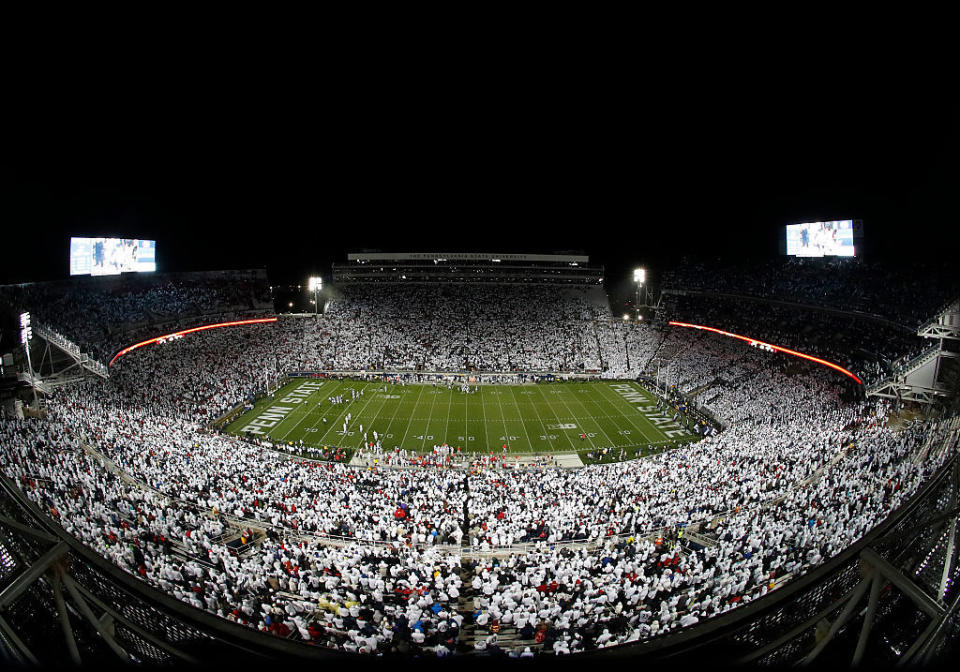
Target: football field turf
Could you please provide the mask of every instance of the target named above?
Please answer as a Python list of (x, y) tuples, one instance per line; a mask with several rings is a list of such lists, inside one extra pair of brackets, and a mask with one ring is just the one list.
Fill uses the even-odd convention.
[[(551, 453), (565, 451), (584, 451), (607, 447), (631, 449), (668, 445), (700, 438), (672, 420), (674, 411), (665, 414), (656, 409), (656, 398), (635, 381), (564, 382), (517, 385), (488, 385), (470, 386), (471, 393), (464, 393), (459, 385), (399, 384), (371, 381), (302, 378), (291, 380), (270, 397), (263, 399), (227, 427), (228, 432), (259, 437), (277, 443), (303, 443), (310, 446), (337, 446), (351, 450), (373, 441), (375, 430), (384, 449), (391, 450), (396, 446), (419, 452), (430, 452), (435, 445), (459, 446), (461, 450), (479, 452), (500, 451), (505, 443), (510, 453)], [(334, 406), (328, 398), (342, 396), (346, 402)], [(345, 431), (344, 424), (348, 412), (352, 415)]]

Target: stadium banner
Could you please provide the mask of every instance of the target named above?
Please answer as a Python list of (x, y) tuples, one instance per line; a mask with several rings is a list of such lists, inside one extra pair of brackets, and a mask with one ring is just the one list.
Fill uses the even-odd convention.
[(669, 326), (698, 329), (707, 331), (746, 342), (752, 347), (773, 353), (782, 353), (810, 361), (828, 367), (845, 375), (860, 385), (863, 385), (863, 381), (850, 371), (832, 362), (797, 351), (780, 346), (771, 344), (752, 338), (712, 327), (673, 321), (668, 321)]
[(179, 340), (186, 335), (202, 331), (220, 328), (277, 322), (279, 318), (273, 317), (268, 318), (264, 318), (240, 320), (204, 325), (187, 329), (146, 340), (127, 347), (117, 353), (109, 362), (108, 367), (112, 366), (116, 360), (134, 350), (152, 344), (164, 344)]

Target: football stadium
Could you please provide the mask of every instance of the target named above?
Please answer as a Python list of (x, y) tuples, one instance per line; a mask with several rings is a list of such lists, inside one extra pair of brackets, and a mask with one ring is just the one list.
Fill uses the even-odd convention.
[[(951, 659), (960, 633), (957, 526), (960, 513), (960, 275), (952, 239), (899, 219), (913, 201), (871, 197), (854, 184), (833, 201), (808, 177), (824, 146), (807, 142), (842, 143), (853, 126), (824, 137), (818, 132), (794, 140), (791, 179), (778, 184), (764, 165), (697, 187), (698, 208), (668, 220), (641, 208), (613, 224), (595, 181), (578, 169), (570, 179), (591, 185), (590, 204), (558, 206), (528, 221), (503, 215), (506, 197), (474, 219), (458, 193), (426, 216), (398, 188), (386, 199), (397, 230), (368, 228), (370, 213), (319, 212), (308, 185), (270, 177), (217, 152), (215, 177), (188, 162), (133, 148), (50, 168), (25, 160), (6, 174), (3, 217), (20, 222), (0, 287), (0, 652), (7, 667), (177, 667), (430, 662), (439, 666), (600, 662), (661, 665), (935, 665)], [(955, 203), (955, 186), (930, 169), (906, 190), (929, 203)], [(861, 157), (862, 181), (909, 179), (891, 167), (907, 154)], [(778, 196), (716, 199), (747, 175)], [(764, 206), (732, 217), (725, 207), (752, 199)], [(302, 204), (281, 203), (292, 190), (305, 192)], [(774, 153), (760, 137), (751, 157)], [(843, 186), (851, 164), (831, 175)], [(214, 210), (229, 224), (204, 223)]]

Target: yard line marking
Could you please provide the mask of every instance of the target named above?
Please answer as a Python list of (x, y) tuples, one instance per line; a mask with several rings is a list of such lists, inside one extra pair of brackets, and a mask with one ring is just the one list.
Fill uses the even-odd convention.
[[(623, 417), (625, 417), (640, 433), (648, 443), (659, 443), (651, 441), (649, 435), (645, 432), (641, 426), (636, 424), (630, 416), (621, 412)], [(607, 384), (602, 384), (602, 389), (608, 390), (613, 397), (620, 402), (630, 404), (628, 402), (608, 388)], [(650, 400), (650, 393), (639, 385), (642, 395), (652, 403), (656, 404), (655, 400)], [(667, 437), (661, 433), (662, 441), (667, 439)], [(612, 406), (616, 409), (616, 403)]]
[[(362, 424), (358, 422), (361, 414), (365, 412), (367, 408), (372, 402), (375, 395), (371, 395), (371, 398), (364, 404), (363, 408), (359, 410), (356, 416), (351, 418), (351, 422), (354, 422), (358, 424)], [(363, 442), (362, 436), (357, 436), (359, 442), (355, 448), (359, 448)], [(362, 389), (366, 389), (367, 384), (364, 384)], [(381, 407), (382, 409), (382, 404)], [(348, 429), (349, 431), (349, 426)]]
[[(343, 447), (342, 443), (334, 438), (334, 441), (328, 441), (327, 438), (331, 432), (336, 432), (336, 428), (340, 420), (344, 418), (350, 407), (350, 403), (343, 403), (343, 409), (332, 423), (329, 423), (330, 426), (326, 432), (320, 437), (318, 445), (324, 445), (333, 444)], [(351, 381), (341, 381), (341, 387), (346, 387), (343, 383)]]
[[(422, 435), (425, 438), (423, 438), (420, 451), (425, 453), (428, 439), (425, 437), (432, 436), (430, 433), (430, 424), (432, 419), (432, 415), (436, 402), (436, 397), (440, 395), (438, 393), (442, 391), (441, 388), (436, 388), (436, 393), (432, 394), (432, 399), (428, 416), (426, 419), (426, 423), (424, 431)], [(431, 440), (436, 442), (436, 437)]]
[[(312, 429), (316, 427), (317, 423), (321, 421), (323, 416), (323, 411), (316, 411), (318, 407), (313, 405), (310, 412), (318, 412), (315, 420), (309, 429)], [(324, 392), (325, 395), (329, 388), (326, 390), (317, 390)], [(341, 386), (343, 381), (337, 381)], [(336, 390), (337, 388), (336, 386), (332, 389)], [(305, 431), (305, 435), (309, 432)], [(328, 397), (334, 395), (327, 395)], [(322, 397), (321, 400), (322, 403)], [(326, 436), (326, 431), (325, 434)], [(321, 443), (322, 445), (322, 440)]]
[[(603, 425), (591, 416), (587, 416), (591, 419), (604, 435), (612, 448), (616, 447), (619, 448), (616, 444), (607, 433), (603, 428)], [(589, 413), (589, 412), (585, 404), (577, 399), (577, 403), (582, 407), (585, 412)], [(569, 404), (564, 400), (564, 403), (567, 408), (572, 411)], [(581, 429), (585, 435), (586, 433), (585, 429), (581, 425)], [(596, 404), (598, 402), (591, 402)]]
[[(376, 410), (373, 417), (369, 419), (369, 423), (367, 428), (368, 434), (372, 432), (374, 423), (379, 417), (380, 413), (386, 405), (388, 400), (382, 396), (374, 393), (377, 392), (377, 388), (375, 387), (370, 400), (361, 412), (366, 412), (367, 406), (373, 401), (373, 397), (380, 399), (382, 403)], [(363, 390), (369, 389), (378, 383), (368, 382), (367, 383)], [(366, 448), (366, 441), (364, 441), (362, 447)]]
[[(308, 397), (300, 404), (296, 405), (300, 408), (294, 408), (290, 418), (288, 420), (298, 415), (300, 416), (300, 419), (278, 439), (282, 443), (290, 433), (300, 425), (309, 415), (309, 409), (316, 394), (321, 394), (325, 392), (325, 388), (320, 388)], [(278, 425), (274, 430), (280, 430)], [(293, 381), (299, 383), (303, 381)], [(297, 413), (298, 409), (301, 412)]]
[[(343, 404), (344, 408), (338, 416), (334, 424), (332, 422), (330, 427), (320, 440), (323, 445), (327, 443), (326, 437), (332, 432), (336, 433), (337, 432), (336, 428), (340, 420), (345, 417), (347, 413), (352, 407), (352, 401)], [(348, 447), (344, 445), (347, 438), (345, 434), (340, 442), (335, 438), (331, 443), (343, 447)], [(371, 398), (358, 413), (365, 409), (372, 399)], [(344, 382), (357, 382), (357, 381), (348, 380)], [(345, 389), (348, 386), (344, 385)]]
[[(397, 401), (393, 415), (387, 425), (384, 432), (383, 431), (384, 436), (390, 433), (390, 429), (392, 425), (395, 421), (398, 412), (403, 403), (402, 395), (395, 395), (401, 398), (397, 400)], [(398, 444), (393, 444), (397, 447), (404, 448)]]
[[(647, 398), (649, 404), (654, 405), (656, 404), (656, 399), (651, 397), (651, 393), (634, 381), (628, 381), (632, 387), (638, 388), (642, 395)], [(621, 402), (626, 403), (630, 403), (620, 397), (611, 390), (609, 393), (620, 399)], [(657, 429), (665, 439), (669, 441), (666, 436), (658, 427)], [(639, 431), (649, 440), (646, 434), (638, 427)], [(692, 433), (688, 432), (692, 439), (695, 435)], [(628, 419), (630, 418), (624, 414)], [(637, 425), (631, 421), (632, 424)]]
[[(409, 431), (410, 425), (413, 419), (411, 413), (411, 418), (408, 420), (407, 427), (400, 445), (401, 449), (405, 449), (406, 438)], [(415, 403), (415, 408), (419, 405), (419, 401), (422, 396), (425, 385), (421, 385), (419, 393), (417, 399)]]
[[(449, 435), (449, 423), (450, 413), (452, 406), (453, 395), (449, 393), (448, 398), (448, 405), (445, 422), (444, 433), (444, 439), (446, 440)], [(466, 448), (466, 436), (465, 434), (464, 448)], [(449, 442), (448, 445), (452, 445)]]
[[(540, 395), (544, 400), (550, 410), (554, 415), (560, 424), (562, 424), (561, 416), (558, 415), (553, 407), (550, 403), (542, 389), (539, 389)], [(571, 448), (575, 453), (577, 449), (568, 435), (560, 433), (567, 439)], [(544, 423), (544, 436), (549, 437), (549, 431)], [(548, 442), (551, 448), (553, 447), (552, 441), (548, 438)], [(538, 416), (539, 418), (539, 411)]]
[(529, 435), (524, 419), (524, 415), (520, 408), (515, 394), (513, 390), (513, 386), (508, 386), (511, 391), (511, 396), (517, 409), (520, 420), (520, 423), (527, 438), (529, 450), (533, 450), (533, 443)]

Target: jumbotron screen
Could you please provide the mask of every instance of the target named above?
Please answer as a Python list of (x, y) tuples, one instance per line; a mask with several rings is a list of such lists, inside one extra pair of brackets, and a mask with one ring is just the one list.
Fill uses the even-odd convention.
[(156, 270), (156, 241), (152, 240), (121, 239), (115, 238), (84, 238), (72, 237), (70, 245), (70, 275), (90, 275), (94, 276), (113, 275), (128, 272), (151, 272)]
[(850, 257), (855, 256), (854, 243), (854, 220), (840, 220), (838, 221), (812, 222), (786, 226), (786, 254), (792, 256), (808, 257), (841, 256)]

